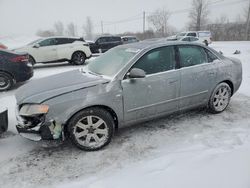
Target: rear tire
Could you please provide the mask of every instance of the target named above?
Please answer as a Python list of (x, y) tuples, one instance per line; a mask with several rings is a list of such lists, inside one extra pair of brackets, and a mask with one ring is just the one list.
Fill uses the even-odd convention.
[(4, 91), (8, 90), (12, 88), (14, 84), (14, 79), (9, 74), (2, 72), (0, 72), (0, 91)]
[(114, 121), (111, 115), (106, 110), (99, 108), (90, 108), (79, 112), (75, 115), (73, 117), (69, 122), (68, 125), (68, 130), (72, 143), (78, 147), (79, 148), (86, 151), (95, 151), (100, 149), (109, 144), (111, 140), (113, 135), (114, 125)]
[(74, 52), (71, 59), (71, 63), (74, 65), (83, 65), (84, 64), (86, 59), (86, 55), (82, 52), (80, 51), (76, 51), (78, 52)]
[(215, 114), (223, 112), (226, 109), (229, 104), (231, 98), (232, 92), (232, 91), (229, 85), (228, 84), (223, 82), (223, 83), (218, 84), (214, 90), (210, 98), (208, 106), (210, 112)]

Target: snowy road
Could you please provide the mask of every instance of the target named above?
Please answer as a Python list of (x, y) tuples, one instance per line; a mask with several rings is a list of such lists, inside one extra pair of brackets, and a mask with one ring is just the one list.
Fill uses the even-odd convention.
[[(0, 137), (0, 187), (62, 187), (107, 188), (140, 187), (149, 188), (153, 187), (162, 188), (170, 187), (175, 188), (191, 187), (214, 188), (250, 188), (250, 42), (216, 42), (211, 46), (227, 55), (241, 59), (243, 63), (243, 83), (238, 93), (233, 97), (229, 107), (223, 114), (212, 115), (201, 109), (179, 115), (175, 115), (155, 121), (120, 130), (110, 145), (101, 151), (93, 152), (84, 152), (77, 149), (68, 142), (62, 143), (32, 142), (18, 136), (15, 129), (15, 117), (14, 113), (15, 105), (14, 90), (0, 94), (1, 107), (9, 107), (9, 132)], [(31, 81), (44, 76), (79, 68), (65, 64), (58, 64), (54, 65), (40, 65), (35, 68), (35, 74)], [(241, 51), (241, 55), (231, 55), (236, 49)]]

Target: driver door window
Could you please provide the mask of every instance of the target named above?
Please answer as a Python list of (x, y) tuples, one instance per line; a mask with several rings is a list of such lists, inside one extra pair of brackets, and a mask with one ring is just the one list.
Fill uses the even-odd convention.
[(178, 99), (179, 95), (180, 83), (180, 70), (171, 71), (167, 71), (175, 69), (175, 50), (173, 46), (169, 47), (163, 47), (155, 49), (147, 53), (143, 56), (136, 62), (132, 68), (137, 68), (141, 69), (145, 71), (147, 75), (145, 78), (131, 80), (125, 78), (122, 82), (123, 93), (124, 101), (124, 120), (130, 121), (151, 117), (177, 110), (179, 101)]
[(151, 51), (146, 54), (140, 59), (137, 62), (132, 68), (137, 68), (141, 69), (145, 71), (146, 75), (154, 74), (167, 71), (170, 70), (175, 69), (175, 56), (174, 47), (162, 47), (164, 48), (159, 48)]

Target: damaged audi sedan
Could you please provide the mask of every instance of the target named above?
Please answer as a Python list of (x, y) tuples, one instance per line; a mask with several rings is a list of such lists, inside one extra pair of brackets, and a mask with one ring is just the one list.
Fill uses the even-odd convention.
[(242, 79), (242, 66), (239, 60), (225, 57), (214, 50), (203, 45), (178, 42), (145, 41), (116, 47), (97, 58), (83, 69), (62, 73), (30, 82), (18, 90), (16, 94), (17, 104), (17, 118), (18, 122), (17, 129), (22, 136), (34, 140), (49, 140), (70, 138), (73, 143), (81, 149), (91, 151), (100, 149), (107, 145), (118, 128), (161, 117), (171, 113), (198, 107), (205, 106), (213, 113), (223, 112), (229, 104), (230, 99), (240, 86)]

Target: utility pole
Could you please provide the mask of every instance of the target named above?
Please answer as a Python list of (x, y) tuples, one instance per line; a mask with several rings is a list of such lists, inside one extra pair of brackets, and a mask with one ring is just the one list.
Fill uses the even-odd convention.
[(101, 29), (103, 35), (103, 21), (101, 21)]
[(143, 11), (143, 35), (145, 32), (145, 20), (146, 22), (145, 15), (145, 11)]
[(250, 20), (250, 0), (249, 1), (249, 6), (248, 4), (247, 14), (246, 27), (245, 39), (248, 40), (249, 40), (249, 28), (250, 22), (249, 24)]

